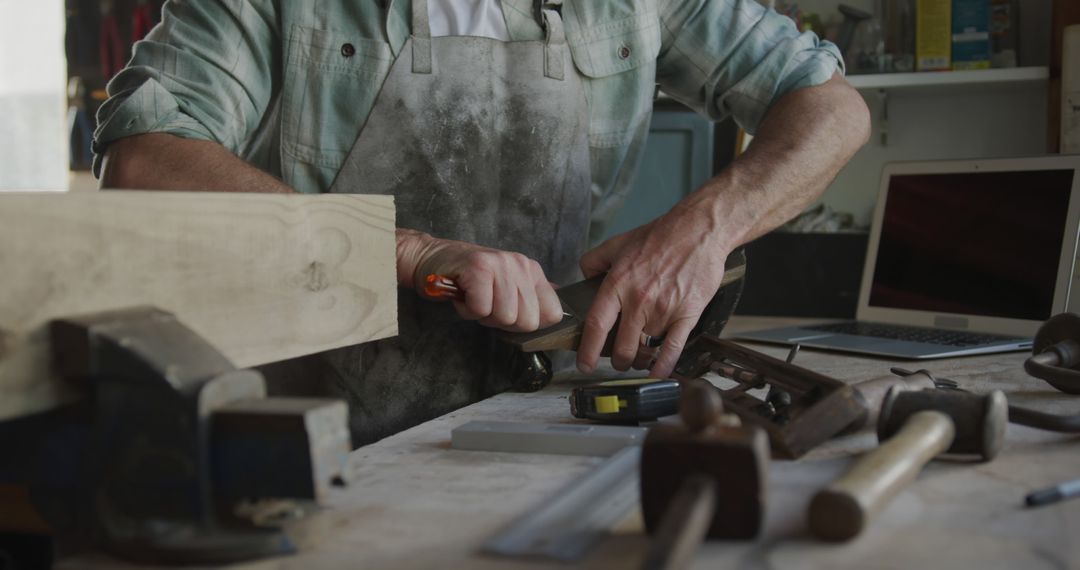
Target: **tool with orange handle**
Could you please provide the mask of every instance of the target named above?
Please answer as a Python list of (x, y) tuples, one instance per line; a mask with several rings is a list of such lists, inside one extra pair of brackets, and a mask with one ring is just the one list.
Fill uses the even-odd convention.
[(443, 299), (460, 301), (464, 301), (464, 294), (452, 278), (438, 274), (430, 274), (425, 278), (424, 292), (426, 296), (436, 299)]
[[(453, 278), (438, 274), (429, 274), (425, 279), (424, 294), (429, 297), (435, 299), (443, 299), (459, 301), (464, 301), (465, 297), (464, 293)], [(563, 317), (574, 316), (570, 313), (563, 311)]]
[[(511, 361), (511, 384), (515, 390), (523, 392), (531, 392), (539, 390), (549, 383), (553, 375), (550, 358), (542, 351), (525, 352), (516, 346)], [(465, 301), (464, 293), (453, 278), (438, 274), (428, 274), (425, 279), (423, 291), (426, 296), (433, 299), (442, 299), (458, 301)], [(570, 315), (564, 311), (564, 319)]]

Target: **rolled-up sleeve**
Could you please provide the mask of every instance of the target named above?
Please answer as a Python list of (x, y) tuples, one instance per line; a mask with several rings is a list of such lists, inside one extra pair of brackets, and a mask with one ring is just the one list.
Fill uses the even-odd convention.
[(764, 8), (754, 0), (661, 0), (660, 17), (662, 24), (662, 46), (658, 59), (657, 80), (664, 92), (713, 120), (720, 120), (731, 115), (743, 129), (753, 134), (771, 105), (787, 94), (800, 88), (822, 84), (838, 72), (843, 73), (843, 60), (836, 46), (810, 32), (800, 33), (789, 18)]
[(216, 141), (236, 153), (258, 126), (279, 81), (280, 31), (273, 0), (170, 0), (164, 4), (162, 22), (143, 41), (136, 43), (131, 61), (108, 85), (109, 99), (98, 109), (98, 127), (95, 133), (94, 173), (100, 175), (101, 155), (111, 141), (138, 134), (166, 133), (188, 138)]

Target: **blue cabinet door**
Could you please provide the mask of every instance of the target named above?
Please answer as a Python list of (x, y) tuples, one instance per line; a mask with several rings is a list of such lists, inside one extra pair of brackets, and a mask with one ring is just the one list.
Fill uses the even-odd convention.
[(623, 206), (611, 224), (605, 239), (647, 223), (670, 210), (679, 200), (700, 186), (712, 176), (714, 171), (714, 124), (689, 110), (657, 110), (653, 114), (645, 152), (636, 180)]

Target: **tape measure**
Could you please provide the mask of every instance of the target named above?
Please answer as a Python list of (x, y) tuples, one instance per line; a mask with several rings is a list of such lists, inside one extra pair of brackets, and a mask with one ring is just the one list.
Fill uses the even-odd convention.
[(679, 382), (673, 380), (650, 378), (605, 381), (598, 384), (574, 388), (569, 397), (572, 415), (578, 418), (584, 418), (606, 422), (630, 422), (651, 421), (661, 417), (677, 413), (680, 390)]

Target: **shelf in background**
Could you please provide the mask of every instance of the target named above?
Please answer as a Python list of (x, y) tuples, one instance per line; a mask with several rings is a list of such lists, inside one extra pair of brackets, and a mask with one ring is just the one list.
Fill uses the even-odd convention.
[(872, 74), (854, 75), (847, 76), (848, 82), (858, 90), (883, 89), (915, 89), (950, 88), (954, 86), (975, 86), (991, 84), (1016, 84), (1047, 81), (1049, 74), (1048, 67), (1020, 67), (982, 70)]

